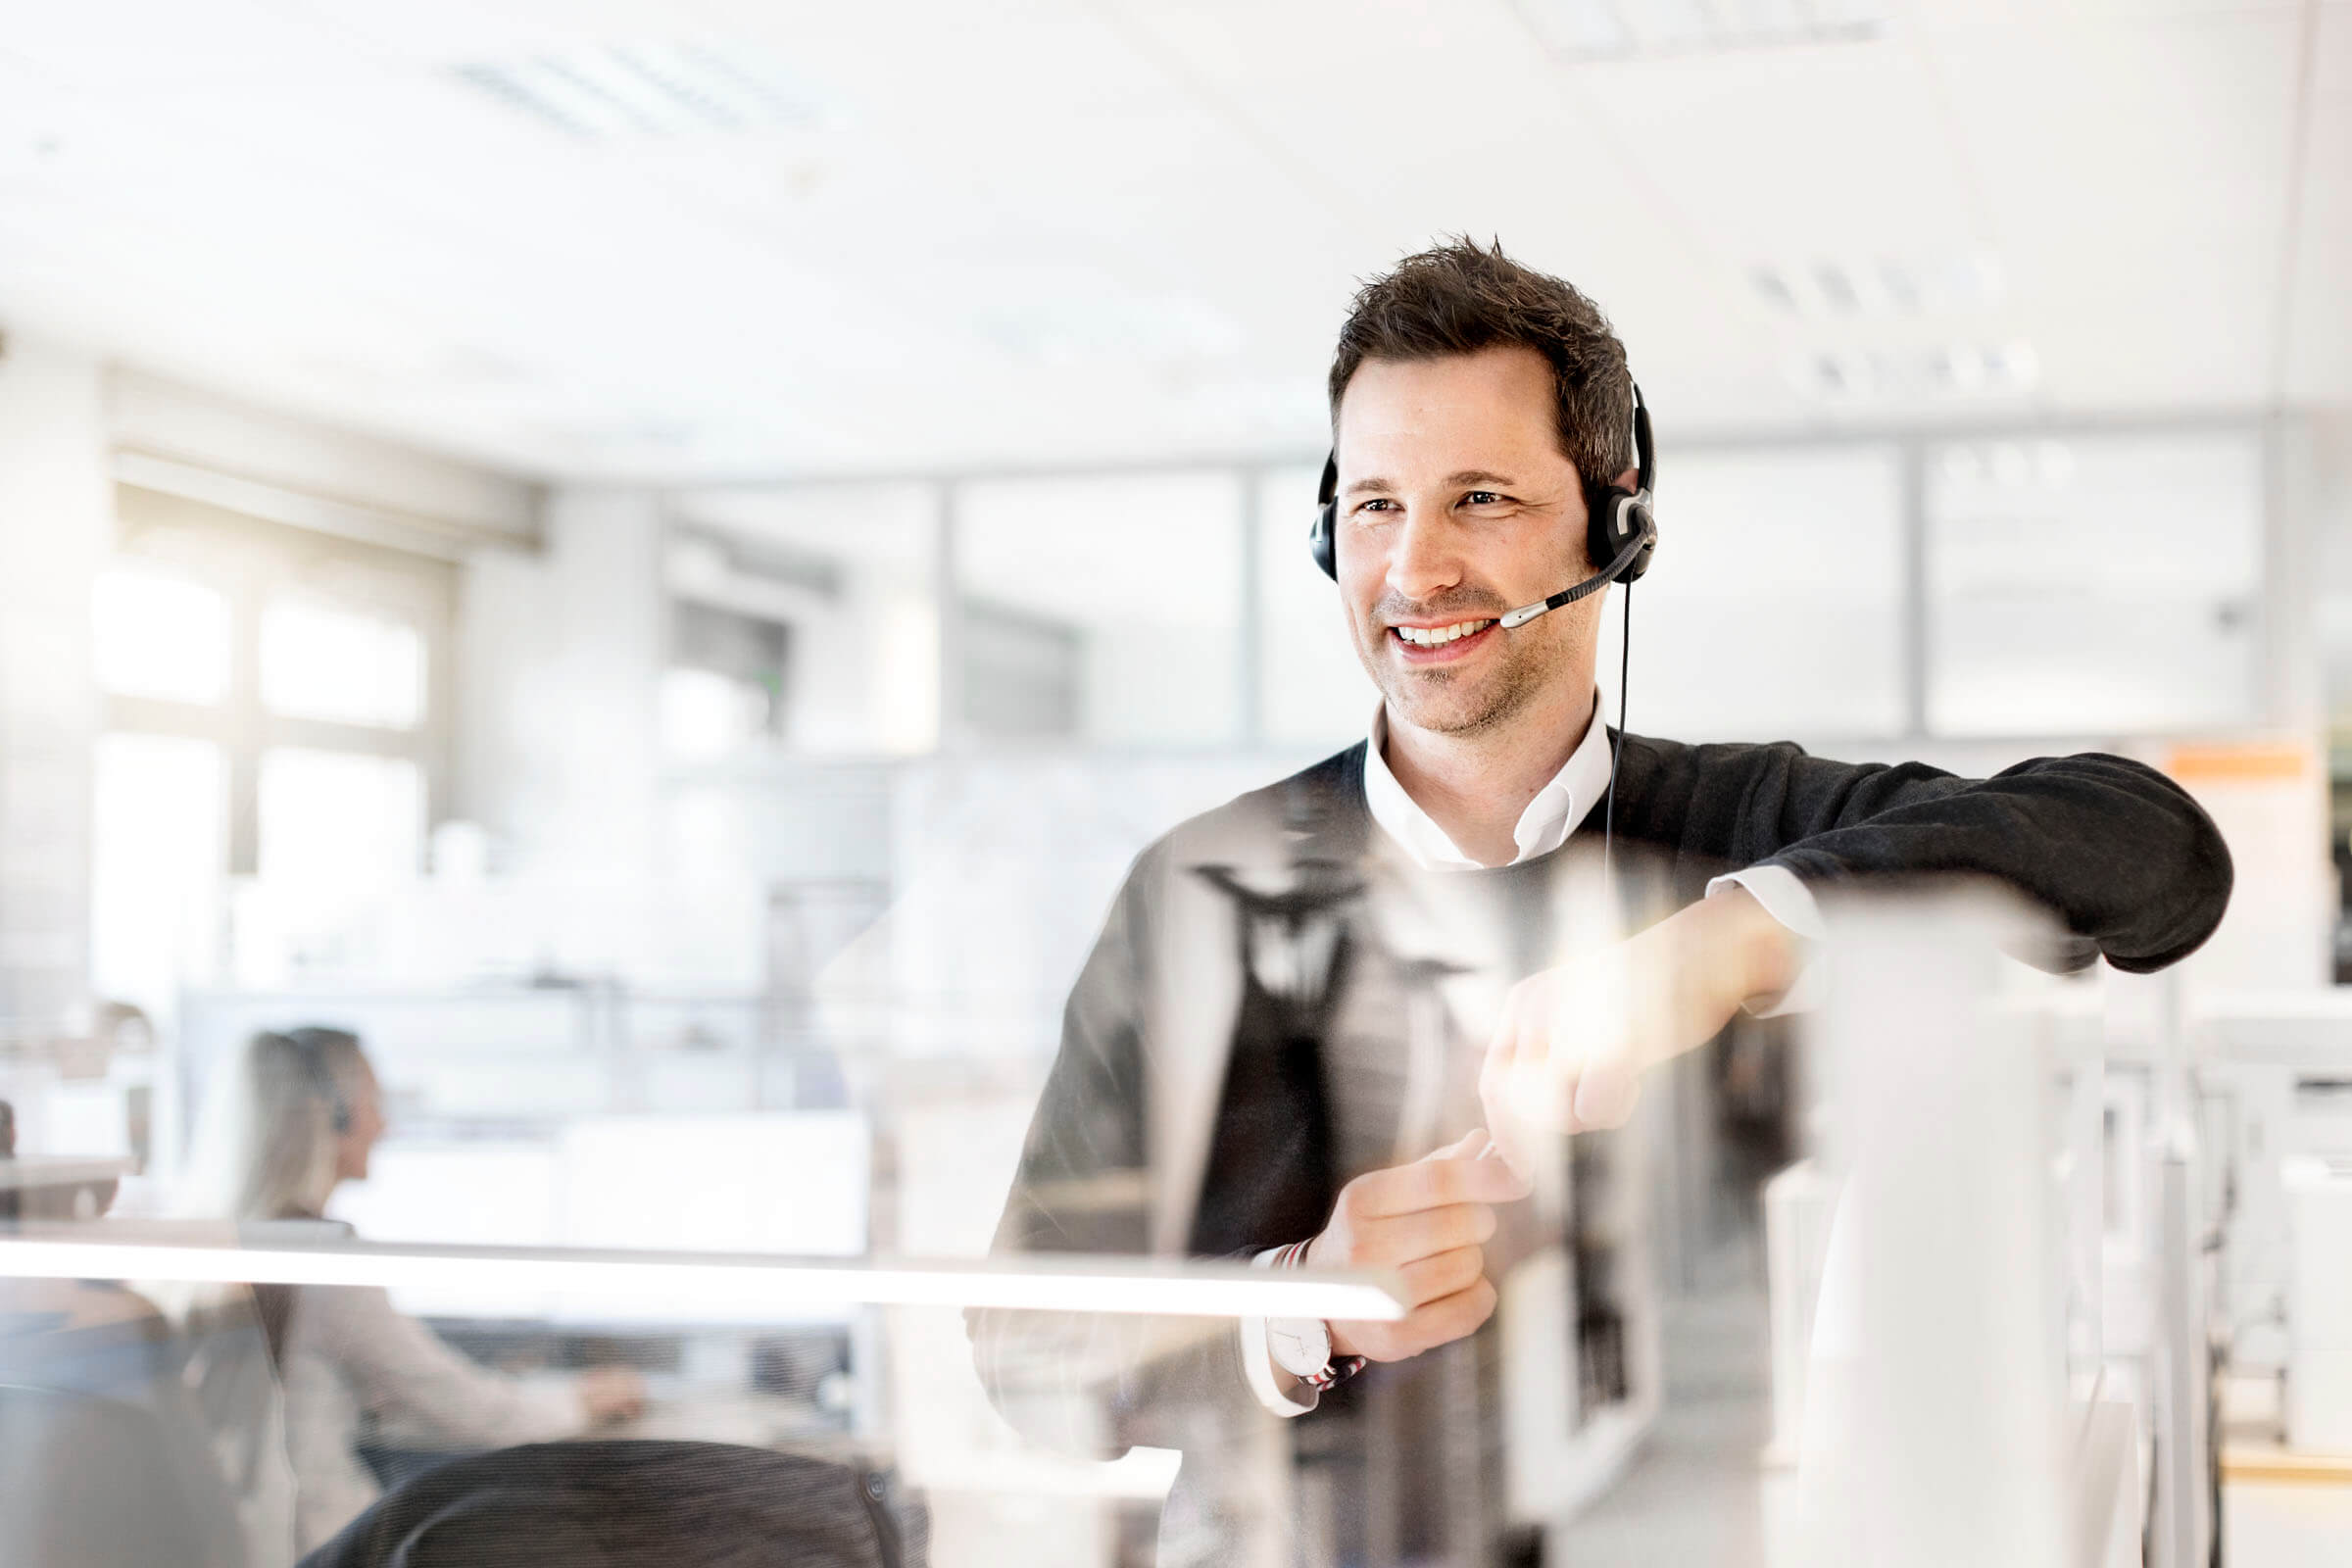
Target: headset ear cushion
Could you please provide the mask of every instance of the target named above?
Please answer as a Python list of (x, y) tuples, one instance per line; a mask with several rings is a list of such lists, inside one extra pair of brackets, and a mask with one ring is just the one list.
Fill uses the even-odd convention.
[(1338, 474), (1335, 450), (1328, 455), (1320, 476), (1317, 493), (1319, 508), (1316, 519), (1310, 531), (1310, 551), (1317, 566), (1326, 576), (1336, 580), (1336, 550), (1335, 541), (1337, 507)]
[(1650, 566), (1656, 549), (1657, 533), (1653, 513), (1645, 501), (1636, 499), (1625, 511), (1626, 521), (1631, 525), (1631, 538), (1646, 534), (1649, 542), (1637, 553), (1619, 578), (1620, 583), (1631, 583), (1642, 577)]
[(1588, 491), (1588, 556), (1592, 571), (1604, 570), (1630, 543), (1646, 531), (1652, 535), (1652, 545), (1641, 551), (1615, 578), (1623, 584), (1636, 580), (1646, 570), (1654, 550), (1654, 522), (1649, 508), (1638, 493), (1614, 486), (1595, 486)]

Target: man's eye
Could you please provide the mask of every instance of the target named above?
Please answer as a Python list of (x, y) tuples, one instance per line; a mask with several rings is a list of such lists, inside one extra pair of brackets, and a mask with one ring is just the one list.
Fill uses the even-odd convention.
[(1501, 503), (1504, 499), (1499, 493), (1489, 490), (1476, 490), (1465, 494), (1464, 504), (1476, 506)]
[(1361, 513), (1382, 512), (1394, 510), (1396, 504), (1390, 498), (1371, 498), (1360, 503), (1357, 510)]

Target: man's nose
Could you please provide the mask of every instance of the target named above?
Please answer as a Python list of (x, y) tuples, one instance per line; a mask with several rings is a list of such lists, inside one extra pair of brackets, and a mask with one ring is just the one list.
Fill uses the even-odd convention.
[(1402, 525), (1396, 531), (1389, 562), (1388, 584), (1392, 591), (1410, 600), (1421, 601), (1459, 584), (1462, 566), (1456, 543), (1442, 514), (1435, 515), (1416, 510), (1408, 514)]

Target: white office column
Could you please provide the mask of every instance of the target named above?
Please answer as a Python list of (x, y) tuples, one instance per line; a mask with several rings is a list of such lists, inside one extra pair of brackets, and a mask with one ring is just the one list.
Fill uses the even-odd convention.
[(94, 361), (11, 337), (0, 348), (0, 1036), (57, 1031), (86, 998), (88, 960), (91, 760), (99, 722), (90, 641), (94, 577), (111, 545), (112, 512), (101, 376)]
[(659, 761), (657, 694), (665, 622), (660, 498), (639, 490), (566, 489), (550, 495), (541, 554), (483, 551), (468, 562), (461, 620), (461, 775), (458, 812), (490, 825), (511, 846), (516, 868), (607, 882), (645, 881), (653, 871)]
[(1827, 1158), (1845, 1179), (1824, 1269), (1806, 1401), (1799, 1480), (1812, 1561), (1887, 1568), (2056, 1568), (2066, 1554), (2063, 1320), (2038, 1062), (2025, 1020), (1995, 1005), (2000, 942), (2022, 934), (2025, 916), (1986, 901), (1954, 898), (1916, 902), (1845, 901), (1830, 907), (1830, 1002), (1815, 1019), (1811, 1045), (1827, 1078), (1834, 1129)]

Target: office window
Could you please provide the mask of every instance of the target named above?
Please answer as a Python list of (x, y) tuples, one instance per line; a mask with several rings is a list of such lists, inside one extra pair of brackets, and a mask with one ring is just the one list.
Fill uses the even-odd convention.
[(1259, 699), (1263, 738), (1271, 745), (1338, 748), (1363, 737), (1379, 694), (1356, 657), (1337, 586), (1312, 564), (1306, 537), (1315, 513), (1319, 464), (1269, 471), (1257, 480), (1261, 667)]
[(1959, 736), (2093, 735), (2242, 723), (2256, 712), (2261, 579), (2262, 474), (2258, 440), (2246, 433), (1953, 442), (1928, 449), (1926, 483), (1930, 655), (1929, 724), (1935, 732)]
[(273, 985), (313, 960), (331, 962), (360, 951), (368, 904), (420, 868), (431, 788), (446, 758), (449, 724), (432, 683), (444, 671), (454, 581), (449, 564), (330, 538), (130, 485), (117, 485), (118, 555), (93, 596), (107, 736), (98, 755), (93, 818), (92, 974), (103, 989), (169, 1011), (184, 989), (237, 979)]
[[(1894, 735), (1906, 728), (1902, 625), (1901, 466), (1892, 445), (1858, 445), (1687, 452), (1662, 454), (1656, 498), (1661, 539), (1651, 569), (1632, 591), (1632, 684), (1627, 722), (1632, 731), (1693, 741), (1795, 739), (1809, 742)], [(1612, 588), (1602, 622), (1598, 665), (1610, 722), (1616, 722), (1626, 590)]]
[(225, 594), (186, 577), (125, 564), (101, 573), (97, 583), (93, 608), (96, 674), (100, 689), (113, 696), (200, 705), (220, 704), (227, 694), (231, 661), (230, 607)]
[[(1230, 745), (1241, 734), (1241, 480), (1231, 472), (1178, 472), (1147, 475), (971, 482), (958, 488), (955, 502), (956, 589), (979, 635), (963, 653), (964, 723), (976, 734), (1007, 721), (1013, 737), (1037, 736), (1048, 721), (1066, 723), (1066, 738), (1106, 745)], [(1074, 683), (1077, 701), (1065, 704), (1060, 690)]]
[(422, 718), (425, 696), (424, 642), (416, 627), (401, 620), (311, 599), (285, 598), (272, 601), (263, 611), (260, 627), (260, 679), (264, 705), (272, 712), (286, 716), (399, 729), (413, 728)]

